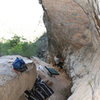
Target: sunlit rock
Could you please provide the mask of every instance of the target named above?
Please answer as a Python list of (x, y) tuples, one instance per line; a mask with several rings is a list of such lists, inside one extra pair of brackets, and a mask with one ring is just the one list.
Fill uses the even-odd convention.
[[(28, 89), (29, 90), (33, 87), (36, 77), (36, 69), (34, 63), (30, 60), (24, 57), (19, 56), (15, 56), (15, 55), (13, 56), (6, 56), (0, 57), (0, 96), (1, 100), (22, 100), (19, 98), (22, 98), (22, 96), (24, 93), (24, 91)], [(22, 73), (15, 72), (13, 69), (12, 63), (13, 63), (16, 58), (17, 57), (21, 57), (25, 62), (28, 68), (28, 70)]]

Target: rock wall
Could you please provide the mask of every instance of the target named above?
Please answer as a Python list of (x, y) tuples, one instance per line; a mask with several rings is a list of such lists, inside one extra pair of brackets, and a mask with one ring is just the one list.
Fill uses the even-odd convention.
[(52, 59), (55, 55), (59, 54), (60, 55), (65, 59), (65, 63), (64, 67), (72, 78), (73, 82), (73, 86), (71, 90), (72, 91), (72, 95), (67, 99), (69, 100), (99, 100), (100, 98), (99, 94), (100, 92), (99, 87), (100, 89), (100, 65), (99, 60), (100, 52), (99, 47), (100, 49), (99, 42), (99, 17), (95, 15), (99, 14), (99, 12), (97, 8), (97, 0), (74, 0), (76, 1), (70, 0), (42, 0), (43, 7), (45, 8), (46, 13), (44, 16), (45, 23), (47, 27), (48, 37), (49, 47), (50, 59)]
[(46, 32), (43, 36), (36, 41), (37, 47), (37, 56), (44, 61), (47, 61), (47, 57), (46, 54), (47, 56), (48, 46), (48, 40)]
[[(25, 100), (23, 95), (25, 90), (30, 89), (33, 87), (36, 77), (36, 69), (34, 63), (30, 60), (24, 57), (19, 56), (15, 56), (15, 55), (13, 56), (6, 56), (0, 57), (0, 69), (1, 67), (0, 72), (0, 100)], [(25, 62), (28, 68), (28, 70), (22, 73), (18, 73), (18, 72), (16, 73), (13, 69), (12, 64), (16, 58), (16, 57), (20, 57), (23, 58), (23, 59)]]
[(48, 23), (50, 23), (49, 27), (47, 27), (48, 31), (49, 42), (49, 46), (50, 52), (54, 52), (58, 53), (62, 51), (65, 47), (67, 47), (68, 43), (69, 43), (80, 48), (81, 47), (85, 45), (91, 44), (91, 34), (88, 28), (89, 28), (89, 22), (87, 17), (84, 13), (82, 9), (75, 3), (71, 0), (60, 0), (62, 1), (58, 0), (50, 0), (52, 1), (46, 0), (42, 0), (43, 2), (43, 4), (47, 13), (49, 18), (48, 19)]

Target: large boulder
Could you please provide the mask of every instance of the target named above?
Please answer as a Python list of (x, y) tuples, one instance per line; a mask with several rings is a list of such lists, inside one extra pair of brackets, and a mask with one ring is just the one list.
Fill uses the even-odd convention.
[[(16, 55), (12, 56), (6, 56), (0, 57), (0, 96), (1, 100), (24, 100), (20, 98), (23, 98), (24, 91), (28, 89), (28, 90), (32, 88), (34, 84), (36, 77), (36, 68), (33, 62), (30, 60), (24, 57), (19, 56), (14, 56)], [(28, 68), (28, 70), (22, 73), (15, 72), (13, 69), (12, 63), (13, 63), (16, 58), (17, 57), (18, 57), (22, 58), (25, 62)]]
[(100, 0), (42, 0), (43, 7), (45, 8), (45, 13), (44, 17), (46, 28), (47, 26), (48, 37), (49, 51), (50, 55), (50, 59), (54, 57), (54, 56), (58, 54), (62, 56), (65, 60), (65, 68), (72, 79), (73, 83), (73, 86), (71, 90), (73, 94), (71, 96), (68, 100), (99, 100), (100, 98), (99, 94), (100, 92), (99, 88), (100, 88), (100, 63), (99, 57), (100, 55), (100, 18), (99, 5), (98, 1)]
[(89, 19), (88, 20), (87, 16), (79, 6), (72, 0), (42, 0), (42, 3), (45, 9), (46, 13), (44, 16), (45, 26), (46, 24), (48, 34), (49, 46), (49, 51), (53, 53), (50, 53), (56, 55), (54, 54), (61, 53), (62, 55), (62, 51), (66, 50), (68, 48), (68, 44), (70, 44), (74, 46), (79, 48), (84, 46), (91, 45), (91, 31), (89, 29), (89, 24), (90, 26)]

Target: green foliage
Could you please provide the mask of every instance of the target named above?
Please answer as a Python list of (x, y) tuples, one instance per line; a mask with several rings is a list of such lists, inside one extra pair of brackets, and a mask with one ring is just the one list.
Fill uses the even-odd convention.
[(0, 55), (20, 55), (24, 56), (29, 57), (36, 55), (37, 51), (36, 53), (37, 49), (37, 47), (36, 43), (29, 42), (25, 42), (25, 39), (15, 35), (11, 40), (8, 40), (5, 42), (4, 43), (0, 42)]

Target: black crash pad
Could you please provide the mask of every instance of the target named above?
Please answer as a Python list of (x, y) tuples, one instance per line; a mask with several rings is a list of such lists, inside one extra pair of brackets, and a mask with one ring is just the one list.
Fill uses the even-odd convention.
[(57, 71), (53, 68), (49, 68), (45, 66), (45, 67), (51, 75), (59, 75), (58, 71)]

